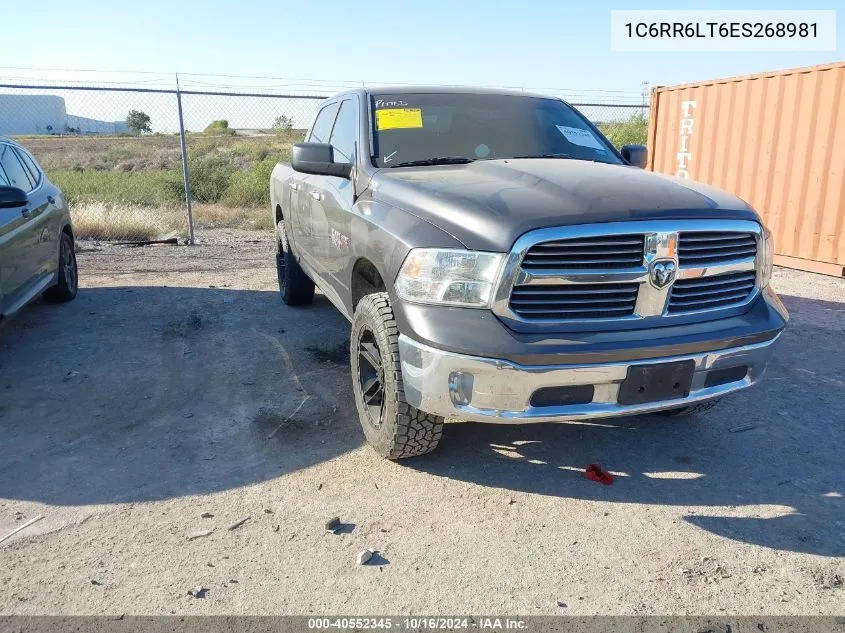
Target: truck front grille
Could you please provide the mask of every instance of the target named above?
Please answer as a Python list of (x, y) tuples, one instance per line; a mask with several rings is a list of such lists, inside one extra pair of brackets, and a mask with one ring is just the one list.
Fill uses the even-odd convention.
[(762, 226), (754, 220), (692, 219), (679, 218), (612, 222), (537, 229), (524, 234), (515, 241), (504, 267), (501, 284), (496, 290), (492, 307), (494, 313), (513, 330), (528, 333), (589, 331), (620, 331), (705, 321), (735, 314), (748, 307), (757, 295), (758, 244), (762, 242)]
[(531, 247), (525, 255), (522, 264), (523, 269), (535, 269), (624, 268), (634, 268), (642, 265), (644, 252), (644, 235), (612, 235), (566, 239), (542, 242)]
[(635, 283), (612, 283), (606, 284), (540, 285), (516, 286), (511, 295), (510, 307), (515, 313), (525, 320), (557, 320), (618, 318), (633, 315), (639, 286)]
[(678, 258), (680, 266), (703, 266), (755, 257), (757, 241), (753, 233), (725, 232), (683, 232), (679, 234), (678, 249)]
[(716, 275), (692, 279), (679, 280), (675, 282), (671, 292), (667, 311), (672, 314), (729, 307), (744, 302), (753, 290), (755, 285), (756, 275), (754, 271)]

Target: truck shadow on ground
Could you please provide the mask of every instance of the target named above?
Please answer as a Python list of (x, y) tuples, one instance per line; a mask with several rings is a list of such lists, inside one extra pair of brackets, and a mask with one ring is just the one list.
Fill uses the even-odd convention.
[(278, 293), (204, 288), (149, 287), (83, 288), (75, 301), (62, 305), (32, 304), (0, 329), (0, 498), (40, 501), (61, 506), (155, 500), (220, 491), (263, 481), (319, 463), (360, 446), (363, 438), (353, 407), (338, 407), (338, 403), (351, 402), (351, 386), (347, 365), (332, 362), (317, 353), (328, 339), (332, 351), (348, 336), (348, 324), (322, 295), (306, 311), (283, 306)]
[[(349, 323), (321, 296), (308, 310), (283, 307), (276, 292), (167, 287), (121, 287), (84, 289), (75, 302), (61, 306), (34, 304), (0, 328), (0, 498), (37, 501), (55, 505), (82, 505), (156, 500), (216, 492), (267, 480), (326, 461), (359, 447), (363, 439), (352, 398), (348, 366), (342, 349), (349, 335)], [(781, 340), (763, 384), (733, 396), (700, 418), (678, 419), (645, 416), (595, 424), (504, 426), (473, 424), (448, 425), (439, 449), (432, 455), (401, 463), (419, 472), (500, 489), (559, 497), (564, 514), (566, 499), (680, 506), (686, 521), (719, 536), (773, 548), (829, 556), (845, 556), (845, 474), (840, 464), (845, 442), (845, 411), (841, 406), (845, 375), (840, 349), (845, 329), (845, 305), (786, 297), (794, 321)], [(595, 461), (618, 475), (613, 486), (602, 486), (583, 478), (583, 468)], [(750, 430), (731, 432), (739, 425), (754, 425)]]
[[(496, 488), (567, 498), (625, 503), (672, 505), (685, 508), (683, 520), (723, 537), (776, 549), (832, 556), (845, 556), (845, 470), (841, 466), (845, 445), (845, 410), (842, 406), (845, 376), (841, 345), (845, 331), (845, 304), (784, 297), (794, 320), (782, 337), (763, 383), (750, 390), (729, 396), (709, 412), (693, 418), (668, 418), (654, 415), (585, 424), (549, 424), (510, 426), (465, 423), (447, 425), (440, 447), (433, 455), (407, 462), (410, 467), (432, 474)], [(582, 471), (593, 462), (617, 474), (614, 485), (604, 486), (586, 479)]]

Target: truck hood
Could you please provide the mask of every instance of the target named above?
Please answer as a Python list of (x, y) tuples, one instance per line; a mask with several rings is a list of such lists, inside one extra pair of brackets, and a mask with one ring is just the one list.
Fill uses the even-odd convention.
[(628, 166), (559, 159), (509, 159), (477, 162), (464, 165), (383, 169), (377, 171), (372, 182), (374, 198), (407, 211), (450, 233), (470, 249), (507, 252), (519, 236), (533, 229), (548, 227), (645, 219), (742, 219), (759, 221), (757, 214), (739, 198), (696, 182), (646, 171)]

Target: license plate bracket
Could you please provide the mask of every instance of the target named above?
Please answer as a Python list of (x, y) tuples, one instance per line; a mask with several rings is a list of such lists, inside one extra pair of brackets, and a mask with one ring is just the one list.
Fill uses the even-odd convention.
[(691, 388), (695, 367), (694, 360), (680, 361), (630, 366), (625, 379), (620, 386), (617, 403), (625, 405), (646, 403), (688, 397)]

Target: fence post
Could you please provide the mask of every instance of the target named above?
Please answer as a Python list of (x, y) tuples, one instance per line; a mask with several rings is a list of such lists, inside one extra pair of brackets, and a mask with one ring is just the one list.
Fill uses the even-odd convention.
[(186, 148), (186, 139), (181, 97), (181, 93), (177, 73), (176, 78), (177, 89), (176, 91), (179, 123), (180, 143), (182, 159), (183, 180), (187, 210), (188, 232), (188, 245), (195, 245), (192, 211), (191, 193), (190, 186), (188, 160)]

